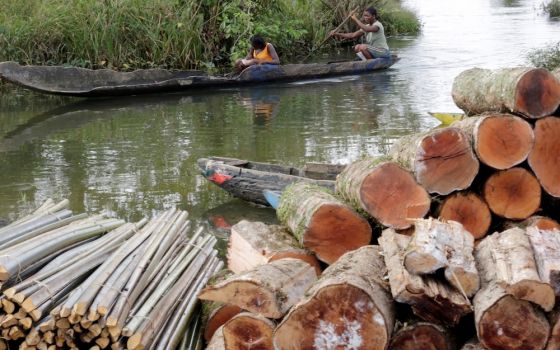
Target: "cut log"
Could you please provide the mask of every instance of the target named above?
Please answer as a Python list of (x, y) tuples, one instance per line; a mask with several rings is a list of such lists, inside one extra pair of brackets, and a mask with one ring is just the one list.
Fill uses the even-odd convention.
[(475, 256), (483, 286), (490, 284), (497, 284), (508, 293), (519, 299), (526, 300), (541, 306), (546, 311), (551, 311), (555, 303), (555, 294), (552, 286), (541, 280), (530, 241), (524, 230), (516, 227), (508, 230), (488, 236), (477, 245)]
[[(212, 337), (206, 348), (206, 350), (226, 350), (224, 337), (223, 332), (223, 326), (219, 328), (218, 328)], [(118, 347), (115, 349), (122, 349), (122, 347)]]
[(389, 162), (383, 158), (371, 158), (351, 163), (336, 179), (336, 193), (359, 210), (363, 210), (380, 223), (385, 226), (397, 229), (407, 229), (413, 224), (411, 219), (422, 218), (429, 212), (431, 200), (428, 194), (415, 180), (409, 172), (393, 162)]
[(469, 297), (475, 294), (480, 285), (479, 278), (473, 255), (474, 239), (472, 235), (464, 229), (461, 224), (453, 221), (443, 222), (432, 219), (415, 221), (415, 231), (404, 254), (404, 264), (409, 273), (422, 275), (434, 273), (441, 268), (445, 269), (445, 277), (457, 290)]
[(508, 169), (525, 161), (533, 147), (534, 141), (534, 134), (531, 125), (526, 121), (519, 117), (508, 114), (503, 114), (494, 113), (477, 117), (467, 118), (452, 124), (461, 129), (471, 138), (473, 149), (481, 162), (493, 168), (500, 170)]
[(538, 181), (528, 170), (521, 168), (511, 168), (511, 169), (500, 171), (495, 173), (488, 178), (484, 184), (483, 195), (491, 211), (497, 215), (510, 219), (522, 220), (528, 218), (539, 209), (541, 201), (541, 188)]
[(307, 289), (316, 281), (317, 277), (314, 269), (308, 263), (295, 259), (282, 259), (263, 265), (259, 265), (254, 269), (228, 278), (214, 285), (209, 286), (202, 290), (199, 295), (200, 299), (232, 304), (241, 308), (266, 317), (276, 319), (281, 318), (304, 294)]
[(547, 345), (546, 350), (556, 350), (560, 349), (560, 306), (557, 305), (552, 312), (548, 315), (548, 319), (551, 327), (551, 334)]
[(560, 153), (560, 118), (556, 117), (548, 117), (537, 121), (534, 128), (535, 140), (535, 144), (528, 158), (528, 163), (542, 186), (547, 193), (556, 198), (560, 197), (560, 166), (558, 166), (559, 160), (558, 156)]
[(470, 186), (479, 170), (479, 162), (474, 153), (469, 139), (462, 130), (452, 127), (442, 128), (424, 133), (401, 138), (391, 149), (389, 156), (414, 174), (416, 181), (430, 193), (446, 195), (454, 191), (465, 189)]
[(507, 293), (504, 289), (492, 283), (487, 285), (477, 293), (474, 299), (475, 315), (475, 321), (478, 337), (482, 345), (488, 349), (542, 349), (546, 346), (550, 330), (550, 326), (543, 312), (526, 300), (520, 300)]
[(524, 229), (531, 227), (535, 227), (541, 230), (553, 230), (555, 229), (560, 230), (560, 224), (555, 220), (549, 217), (534, 215), (525, 220), (520, 222), (516, 221), (509, 221), (504, 223), (504, 230), (507, 229), (517, 227)]
[(205, 302), (201, 305), (203, 305), (202, 310), (204, 329), (204, 337), (207, 343), (209, 342), (217, 329), (219, 328), (232, 318), (238, 314), (242, 312), (242, 309), (234, 305), (215, 302)]
[(459, 192), (446, 197), (443, 201), (439, 211), (439, 219), (446, 221), (455, 221), (461, 223), (466, 230), (472, 234), (475, 239), (481, 239), (486, 235), (490, 226), (492, 218), (491, 213), (485, 201), (477, 194), (473, 192)]
[(270, 350), (274, 350), (272, 336), (275, 324), (265, 317), (245, 312), (234, 317), (223, 326), (223, 335), (226, 349), (231, 350), (244, 350), (249, 349)]
[(526, 231), (534, 253), (535, 260), (541, 281), (550, 284), (554, 290), (557, 299), (560, 298), (560, 232), (558, 229), (550, 230), (542, 230), (534, 226), (529, 226)]
[(486, 112), (510, 112), (523, 115), (529, 118), (538, 118), (550, 115), (560, 106), (560, 83), (548, 70), (523, 67), (490, 70), (475, 68), (464, 71), (455, 78), (452, 89), (452, 97), (457, 106), (463, 110), (469, 115), (480, 114)]
[(398, 302), (411, 305), (413, 312), (422, 319), (434, 323), (452, 326), (457, 324), (463, 316), (473, 311), (469, 299), (446, 283), (431, 276), (421, 276), (409, 273), (404, 266), (404, 252), (410, 241), (410, 237), (398, 234), (392, 229), (385, 229), (379, 241), (383, 251), (393, 298)]
[(477, 339), (472, 339), (465, 343), (461, 348), (461, 350), (486, 350), (486, 348), (480, 344), (479, 340)]
[(243, 220), (231, 227), (231, 233), (228, 245), (228, 268), (235, 273), (240, 273), (254, 268), (259, 265), (265, 264), (272, 260), (277, 260), (282, 257), (287, 257), (304, 260), (314, 267), (319, 276), (321, 272), (320, 265), (312, 253), (303, 249), (297, 249), (299, 244), (295, 238), (284, 228), (278, 225), (267, 225), (261, 222), (252, 222)]
[(388, 284), (382, 279), (386, 271), (378, 246), (366, 246), (343, 255), (339, 260), (324, 271), (320, 280), (310, 288), (304, 300), (294, 306), (274, 332), (274, 344), (277, 349), (287, 350), (306, 349), (348, 349), (363, 350), (386, 349), (393, 329), (395, 318), (393, 301), (388, 291)]
[(390, 343), (389, 350), (416, 350), (420, 349), (425, 350), (451, 350), (455, 348), (446, 329), (436, 324), (425, 322), (413, 322), (406, 324), (395, 333), (392, 338)]
[(323, 188), (305, 183), (296, 183), (287, 187), (282, 194), (277, 213), (279, 220), (286, 225), (303, 246), (316, 254), (318, 259), (328, 264), (332, 264), (342, 255), (347, 252), (369, 244), (371, 240), (372, 231), (368, 222), (351, 208), (336, 198)]

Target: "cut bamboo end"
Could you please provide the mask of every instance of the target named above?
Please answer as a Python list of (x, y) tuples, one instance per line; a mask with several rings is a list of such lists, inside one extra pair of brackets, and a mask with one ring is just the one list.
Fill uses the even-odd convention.
[(38, 306), (34, 305), (33, 301), (31, 298), (27, 298), (21, 304), (21, 308), (27, 312), (29, 313), (30, 312), (36, 309), (37, 307)]
[(3, 293), (7, 298), (11, 300), (16, 293), (16, 289), (12, 287), (13, 288), (9, 288), (3, 291)]
[(26, 298), (26, 296), (22, 293), (17, 293), (13, 296), (12, 301), (13, 301), (19, 305), (21, 305), (24, 301)]
[(463, 193), (459, 192), (446, 197), (442, 204), (439, 215), (439, 218), (445, 221), (455, 221), (461, 223), (466, 230), (473, 235), (474, 239), (481, 239), (486, 235), (490, 227), (492, 218), (490, 210), (484, 200), (474, 192)]
[(104, 306), (100, 306), (97, 308), (97, 312), (100, 316), (104, 316), (107, 315), (109, 311), (108, 307)]
[(142, 337), (142, 333), (134, 333), (127, 341), (127, 349), (132, 350), (139, 350), (143, 349), (142, 344), (141, 346)]
[(11, 276), (11, 274), (2, 266), (0, 266), (0, 282), (2, 282), (2, 283), (8, 280)]
[(32, 310), (29, 314), (33, 320), (33, 321), (38, 322), (42, 317), (42, 312), (38, 309)]
[(2, 299), (2, 307), (4, 311), (6, 314), (10, 314), (14, 313), (15, 309), (15, 304), (7, 299)]

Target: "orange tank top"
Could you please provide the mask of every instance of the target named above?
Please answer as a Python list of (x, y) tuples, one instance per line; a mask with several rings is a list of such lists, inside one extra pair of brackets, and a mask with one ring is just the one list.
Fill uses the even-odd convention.
[(265, 48), (259, 52), (257, 54), (256, 50), (253, 50), (253, 58), (255, 59), (259, 59), (267, 61), (273, 61), (273, 59), (269, 52), (268, 47), (269, 43), (266, 43)]

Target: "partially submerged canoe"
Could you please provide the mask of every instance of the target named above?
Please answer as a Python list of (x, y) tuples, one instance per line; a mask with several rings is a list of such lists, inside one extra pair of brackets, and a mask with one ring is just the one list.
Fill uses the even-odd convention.
[(345, 165), (339, 165), (315, 163), (307, 163), (303, 168), (296, 168), (287, 166), (243, 160), (233, 158), (215, 157), (198, 159), (198, 165), (204, 177), (236, 197), (253, 203), (270, 206), (263, 194), (264, 190), (280, 192), (291, 183), (302, 181), (325, 187), (334, 190), (336, 176), (344, 169)]
[(132, 72), (120, 72), (107, 69), (95, 70), (73, 67), (49, 66), (22, 66), (15, 62), (0, 62), (0, 78), (4, 80), (39, 92), (62, 95), (90, 97), (98, 97), (176, 91), (209, 87), (221, 87), (279, 81), (292, 81), (328, 77), (332, 76), (362, 74), (391, 67), (398, 59), (396, 55), (389, 58), (380, 58), (364, 61), (352, 61), (325, 63), (274, 65), (258, 65), (247, 68), (241, 74), (234, 76), (212, 76), (199, 71), (173, 71), (158, 69), (137, 70)]

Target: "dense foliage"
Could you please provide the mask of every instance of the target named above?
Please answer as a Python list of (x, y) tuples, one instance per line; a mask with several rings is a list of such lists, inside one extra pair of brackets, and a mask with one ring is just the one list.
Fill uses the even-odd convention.
[(549, 70), (553, 70), (560, 67), (560, 42), (557, 43), (542, 49), (538, 49), (533, 51), (529, 53), (528, 57), (531, 63), (535, 66), (541, 68), (545, 68)]
[(555, 18), (560, 17), (560, 0), (551, 0), (547, 3), (543, 4), (544, 10), (548, 13), (551, 18)]
[(122, 69), (157, 67), (184, 69), (229, 66), (232, 60), (245, 55), (249, 46), (249, 37), (255, 33), (260, 33), (275, 44), (283, 60), (293, 61), (304, 56), (325, 38), (326, 33), (346, 17), (348, 11), (358, 5), (363, 7), (369, 4), (378, 6), (385, 25), (389, 34), (414, 33), (419, 31), (419, 23), (414, 14), (401, 8), (398, 0), (374, 1), (348, 1), (343, 3), (332, 0), (96, 0), (3, 0), (0, 10), (0, 61), (14, 60), (27, 64), (63, 64), (93, 68), (108, 67)]

